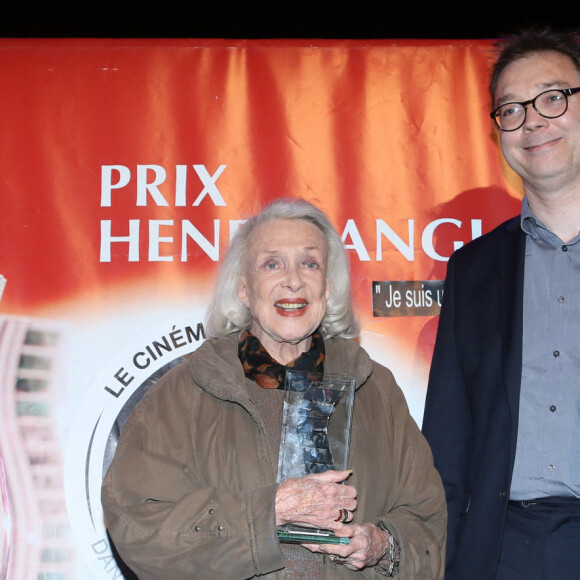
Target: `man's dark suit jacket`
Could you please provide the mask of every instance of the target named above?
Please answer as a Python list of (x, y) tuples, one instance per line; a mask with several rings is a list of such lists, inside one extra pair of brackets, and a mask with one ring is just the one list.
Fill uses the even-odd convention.
[(523, 286), (525, 236), (517, 216), (456, 251), (449, 260), (441, 313), (429, 380), (423, 424), (423, 431), (433, 450), (435, 465), (442, 477), (448, 502), (447, 580), (494, 580), (500, 551), (516, 447), (522, 360)]

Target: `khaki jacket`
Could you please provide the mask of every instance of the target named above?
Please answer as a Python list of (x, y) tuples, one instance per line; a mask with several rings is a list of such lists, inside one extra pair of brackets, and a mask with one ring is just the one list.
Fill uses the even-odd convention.
[[(285, 579), (283, 560), (276, 534), (274, 509), (277, 465), (269, 449), (263, 422), (249, 399), (243, 370), (237, 355), (237, 333), (222, 338), (206, 340), (187, 360), (163, 376), (133, 411), (122, 432), (116, 454), (103, 483), (102, 498), (108, 528), (121, 557), (142, 579), (248, 579), (257, 577), (274, 580)], [(446, 525), (446, 505), (441, 481), (433, 465), (430, 449), (409, 413), (404, 397), (389, 370), (372, 361), (356, 341), (340, 339), (326, 340), (325, 372), (352, 375), (357, 379), (349, 465), (354, 471), (348, 482), (358, 489), (358, 508), (355, 513), (355, 523), (383, 521), (401, 544), (400, 580), (443, 578)], [(355, 572), (326, 560), (324, 568), (325, 579), (381, 578), (373, 568)]]

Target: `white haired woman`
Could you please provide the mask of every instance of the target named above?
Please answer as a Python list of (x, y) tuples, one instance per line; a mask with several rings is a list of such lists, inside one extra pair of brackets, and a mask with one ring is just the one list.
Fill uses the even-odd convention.
[[(277, 200), (240, 227), (222, 264), (206, 325), (211, 336), (183, 363), (164, 375), (134, 410), (122, 432), (117, 451), (103, 484), (103, 503), (109, 531), (121, 556), (140, 578), (203, 579), (309, 579), (375, 578), (377, 573), (404, 579), (442, 578), (445, 545), (446, 505), (440, 478), (434, 468), (429, 447), (410, 416), (403, 395), (389, 370), (371, 360), (354, 339), (359, 330), (351, 308), (348, 262), (341, 239), (324, 213), (304, 200)], [(284, 377), (288, 368), (356, 377), (356, 388), (348, 471), (332, 470), (276, 482), (282, 415)], [(351, 539), (348, 544), (284, 544), (277, 539), (278, 526), (294, 521), (334, 531), (335, 535)]]

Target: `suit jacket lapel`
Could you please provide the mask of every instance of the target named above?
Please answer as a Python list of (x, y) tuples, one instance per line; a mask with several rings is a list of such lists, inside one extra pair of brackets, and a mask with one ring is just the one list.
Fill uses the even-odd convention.
[(508, 402), (512, 416), (513, 425), (517, 427), (522, 366), (523, 305), (524, 270), (525, 254), (525, 235), (520, 226), (519, 217), (508, 224), (504, 242), (499, 249), (500, 319), (503, 348), (503, 372)]

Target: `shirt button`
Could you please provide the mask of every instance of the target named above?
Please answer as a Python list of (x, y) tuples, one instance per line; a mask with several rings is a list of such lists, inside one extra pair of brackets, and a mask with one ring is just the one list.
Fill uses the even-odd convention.
[(550, 472), (554, 472), (556, 468), (555, 465), (551, 464), (548, 467), (548, 468)]
[(563, 303), (565, 300), (566, 299), (562, 296), (559, 296), (557, 300), (558, 300), (559, 303)]
[(552, 405), (549, 407), (550, 411), (554, 413), (557, 409), (558, 408), (554, 405)]
[(568, 251), (568, 247), (565, 245), (563, 245), (561, 249), (562, 249), (563, 252), (567, 252)]
[(556, 350), (553, 352), (553, 356), (557, 358), (558, 357), (560, 356), (560, 351)]

